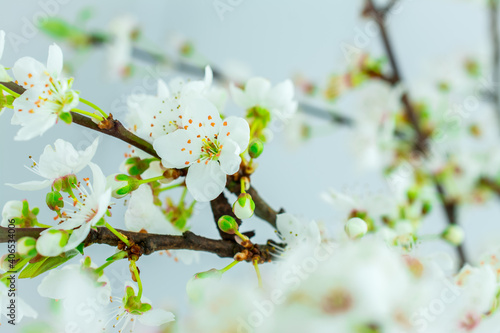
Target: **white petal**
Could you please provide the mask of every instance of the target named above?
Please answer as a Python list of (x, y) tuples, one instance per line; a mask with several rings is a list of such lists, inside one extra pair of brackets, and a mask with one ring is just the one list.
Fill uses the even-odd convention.
[(291, 80), (287, 80), (272, 88), (268, 96), (268, 100), (272, 106), (282, 106), (287, 104), (291, 102), (293, 98), (294, 94), (294, 88), (293, 84)]
[(63, 249), (66, 244), (61, 244), (62, 237), (60, 233), (51, 233), (54, 229), (47, 229), (41, 232), (40, 236), (37, 240), (36, 244), (36, 248), (37, 252), (41, 255), (50, 257), (57, 256), (63, 252)]
[(99, 138), (97, 137), (89, 147), (88, 147), (83, 151), (78, 151), (79, 155), (79, 157), (72, 166), (73, 170), (74, 173), (78, 173), (80, 171), (91, 161), (95, 154), (97, 150), (99, 142)]
[[(203, 136), (207, 136), (212, 139), (215, 134), (218, 134), (221, 124), (220, 114), (214, 104), (203, 98), (189, 99), (185, 106), (185, 112), (187, 118), (183, 125), (187, 125), (190, 130), (194, 130)], [(192, 125), (190, 122), (192, 119)]]
[[(210, 66), (207, 65), (205, 68), (205, 76), (204, 81), (207, 88), (211, 86), (213, 79), (213, 72)], [(1, 53), (0, 56), (1, 58)]]
[(256, 77), (250, 79), (245, 86), (245, 93), (248, 97), (249, 103), (250, 101), (255, 105), (261, 105), (266, 99), (271, 87), (271, 83), (266, 79), (260, 77)]
[(157, 96), (162, 99), (165, 99), (170, 97), (170, 91), (167, 85), (163, 80), (159, 79), (158, 81)]
[(91, 223), (84, 223), (80, 228), (76, 229), (74, 229), (71, 235), (68, 240), (68, 242), (64, 248), (64, 252), (68, 251), (75, 248), (85, 240), (89, 233), (91, 228)]
[(249, 143), (250, 137), (250, 128), (248, 122), (244, 118), (231, 116), (232, 117), (225, 118), (220, 130), (219, 139), (224, 146), (225, 139), (229, 139), (237, 144), (240, 150), (239, 154), (244, 151), (245, 151)]
[(218, 162), (216, 161), (209, 161), (207, 165), (203, 161), (200, 163), (195, 163), (190, 166), (186, 178), (186, 184), (189, 191), (195, 200), (202, 202), (210, 201), (216, 198), (224, 189), (226, 182), (226, 175), (222, 170)]
[(54, 42), (49, 48), (49, 53), (47, 63), (47, 69), (51, 76), (56, 77), (56, 78), (60, 76), (63, 68), (63, 56), (61, 48), (56, 44)]
[(35, 190), (39, 190), (47, 187), (50, 186), (53, 181), (53, 180), (48, 179), (50, 180), (36, 181), (30, 181), (17, 184), (12, 184), (8, 183), (4, 184), (7, 185), (19, 190), (30, 191)]
[(173, 313), (166, 311), (162, 309), (153, 309), (139, 316), (138, 319), (142, 324), (150, 326), (158, 326), (175, 320), (175, 317)]
[(174, 166), (177, 168), (183, 168), (200, 158), (202, 143), (201, 138), (197, 138), (197, 132), (183, 129), (179, 129), (171, 133), (157, 138), (153, 143), (154, 148), (165, 163), (162, 163)]
[(92, 171), (93, 175), (92, 187), (93, 191), (96, 195), (100, 195), (105, 192), (106, 188), (106, 178), (103, 173), (100, 167), (96, 164), (92, 162), (89, 162), (88, 164)]
[(241, 107), (245, 109), (250, 108), (252, 104), (250, 100), (249, 102), (247, 96), (243, 90), (231, 83), (230, 88), (231, 95), (235, 103), (236, 104)]
[(221, 150), (221, 154), (218, 159), (221, 167), (222, 171), (228, 175), (232, 175), (238, 171), (241, 163), (241, 159), (240, 155), (241, 151), (237, 144), (228, 138), (223, 144), (223, 149)]
[(26, 124), (23, 124), (23, 126), (17, 133), (14, 139), (20, 141), (24, 141), (29, 140), (37, 136), (40, 136), (53, 126), (57, 120), (57, 115), (53, 114), (49, 115), (33, 115), (32, 121)]
[(69, 281), (74, 278), (75, 272), (70, 269), (66, 269), (67, 265), (63, 269), (51, 270), (48, 275), (44, 277), (37, 288), (38, 292), (41, 296), (56, 299), (64, 299), (69, 292), (64, 287), (67, 283)]
[(38, 61), (30, 57), (23, 57), (16, 61), (12, 69), (15, 79), (19, 82), (17, 83), (25, 88), (39, 88), (43, 89), (44, 85), (48, 83), (49, 77), (46, 73), (46, 69), (44, 65)]

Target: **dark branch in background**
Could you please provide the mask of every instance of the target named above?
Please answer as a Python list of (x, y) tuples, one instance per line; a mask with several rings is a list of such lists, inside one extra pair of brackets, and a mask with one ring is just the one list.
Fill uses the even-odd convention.
[[(133, 49), (132, 56), (140, 60), (155, 64), (162, 64), (170, 66), (174, 70), (190, 75), (200, 76), (204, 76), (204, 69), (198, 66), (185, 61), (171, 61), (161, 54), (157, 54), (135, 47)], [(299, 101), (299, 110), (306, 114), (333, 122), (340, 125), (348, 126), (352, 126), (354, 122), (351, 118), (336, 112), (332, 110), (328, 110), (324, 108), (312, 105), (309, 103), (303, 101)], [(210, 64), (214, 79), (221, 82), (228, 83), (232, 81), (230, 78), (212, 64)]]
[[(232, 258), (235, 254), (244, 250), (242, 246), (233, 241), (223, 240), (216, 240), (203, 237), (188, 231), (180, 236), (152, 234), (126, 231), (117, 229), (117, 231), (124, 235), (130, 240), (141, 247), (142, 254), (148, 255), (158, 251), (169, 250), (178, 250), (183, 249), (197, 251), (202, 251), (212, 253), (224, 258)], [(111, 231), (104, 227), (100, 227), (95, 230), (91, 230), (84, 243), (86, 247), (93, 244), (104, 244), (116, 247), (120, 241)], [(16, 228), (16, 238), (19, 239), (26, 236), (38, 238), (40, 234), (46, 228)], [(271, 253), (275, 250), (272, 245), (258, 245), (259, 249), (266, 258), (263, 260), (268, 261), (272, 259)], [(4, 243), (8, 242), (9, 236), (8, 229), (0, 226), (0, 243)]]
[[(372, 17), (378, 25), (382, 38), (383, 44), (393, 72), (394, 84), (402, 83), (401, 73), (398, 66), (392, 45), (387, 32), (385, 21), (385, 12), (376, 8), (373, 0), (367, 0), (363, 13), (366, 16)], [(416, 134), (416, 149), (424, 153), (427, 149), (427, 137), (422, 132), (418, 116), (410, 100), (408, 92), (404, 90), (401, 100), (405, 109), (405, 113), (413, 128)], [(435, 178), (434, 180), (435, 186), (441, 200), (442, 205), (447, 217), (447, 221), (449, 225), (454, 225), (458, 224), (457, 217), (457, 210), (456, 203), (447, 198), (443, 188)], [(466, 260), (465, 254), (462, 245), (456, 247), (459, 258), (459, 264), (461, 268)]]
[(491, 40), (493, 72), (493, 76), (492, 79), (494, 84), (492, 98), (493, 98), (495, 113), (500, 126), (500, 86), (499, 88), (500, 80), (500, 40), (499, 31), (498, 8), (498, 4), (496, 0), (490, 0), (489, 3), (490, 24)]

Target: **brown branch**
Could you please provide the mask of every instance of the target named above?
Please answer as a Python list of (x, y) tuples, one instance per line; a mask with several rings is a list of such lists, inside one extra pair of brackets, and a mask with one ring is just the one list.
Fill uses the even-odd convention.
[[(148, 255), (158, 251), (169, 250), (183, 250), (202, 251), (212, 253), (224, 258), (226, 257), (231, 258), (236, 254), (244, 250), (244, 247), (233, 241), (223, 240), (216, 240), (203, 237), (188, 231), (180, 236), (152, 234), (126, 231), (117, 229), (117, 231), (126, 236), (130, 240), (141, 247), (143, 254)], [(85, 246), (89, 246), (93, 244), (104, 244), (116, 247), (120, 241), (111, 231), (104, 227), (100, 227), (95, 230), (91, 230), (85, 241)], [(27, 236), (38, 238), (40, 234), (46, 228), (15, 228), (15, 239)], [(273, 247), (270, 245), (257, 245), (264, 257), (264, 261), (269, 261), (272, 259)], [(6, 243), (8, 240), (8, 229), (0, 226), (0, 243)]]
[[(122, 125), (120, 121), (113, 119), (111, 114), (107, 121), (107, 128), (101, 128), (90, 118), (71, 111), (73, 122), (82, 126), (119, 139), (134, 146), (155, 157), (160, 158), (150, 143), (129, 131)], [(0, 82), (2, 85), (19, 94), (23, 94), (25, 90), (22, 86), (18, 85), (13, 82)]]
[[(363, 11), (364, 15), (372, 17), (378, 25), (385, 51), (389, 59), (393, 74), (394, 84), (398, 84), (402, 82), (402, 77), (388, 33), (385, 22), (385, 11), (376, 8), (373, 0), (366, 0), (366, 5)], [(408, 92), (403, 92), (401, 100), (403, 104), (406, 116), (410, 122), (416, 134), (416, 141), (415, 146), (416, 150), (425, 153), (427, 149), (427, 135), (424, 134), (420, 126), (419, 118), (410, 100)], [(444, 189), (437, 179), (434, 178), (434, 183), (441, 200), (447, 219), (449, 225), (458, 224), (457, 217), (457, 211), (456, 202), (447, 198)], [(457, 249), (460, 267), (462, 267), (466, 260), (464, 251), (461, 244)]]

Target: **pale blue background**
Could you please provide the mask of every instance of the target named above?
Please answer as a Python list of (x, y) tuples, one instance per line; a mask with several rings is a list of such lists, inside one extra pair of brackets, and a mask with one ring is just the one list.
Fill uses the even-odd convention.
[[(140, 20), (144, 35), (154, 44), (167, 48), (167, 35), (177, 31), (193, 41), (199, 51), (220, 67), (233, 59), (246, 63), (256, 75), (264, 76), (276, 83), (300, 72), (315, 80), (322, 81), (334, 70), (341, 70), (346, 64), (339, 47), (341, 41), (353, 44), (359, 30), (366, 28), (366, 21), (359, 19), (360, 0), (304, 1), (283, 1), (245, 0), (225, 14), (223, 22), (218, 16), (212, 1), (121, 1), (105, 2), (93, 0), (84, 2), (95, 9), (95, 17), (88, 23), (91, 27), (106, 28), (110, 19), (119, 14), (131, 13)], [(319, 137), (295, 149), (289, 149), (282, 133), (277, 133), (274, 141), (266, 147), (265, 155), (259, 159), (260, 168), (253, 178), (253, 183), (265, 199), (275, 208), (284, 207), (289, 212), (332, 223), (335, 212), (318, 195), (329, 187), (359, 194), (389, 192), (384, 179), (376, 172), (356, 172), (346, 135), (347, 128), (333, 128), (330, 135)], [(391, 18), (390, 31), (405, 79), (417, 79), (436, 58), (445, 58), (464, 51), (488, 52), (488, 20), (483, 6), (466, 1), (423, 0), (419, 1), (403, 1), (402, 11)], [(82, 149), (93, 140), (96, 134), (74, 125), (69, 127), (59, 124), (39, 138), (26, 142), (12, 141), (17, 128), (10, 125), (10, 110), (0, 117), (1, 142), (0, 147), (0, 205), (11, 199), (29, 199), (32, 205), (44, 206), (42, 192), (27, 193), (8, 188), (4, 183), (34, 180), (38, 177), (21, 166), (31, 164), (27, 155), (39, 156), (44, 146), (62, 137)], [(154, 255), (141, 258), (139, 263), (146, 287), (145, 294), (159, 304), (183, 310), (187, 301), (184, 291), (184, 284), (194, 273), (227, 264), (211, 254), (203, 254), (199, 265), (185, 266), (163, 256)], [(76, 73), (75, 87), (86, 97), (108, 111), (115, 101), (141, 83), (141, 75), (124, 83), (108, 81), (104, 74), (104, 50), (97, 50), (90, 55)], [(474, 256), (481, 252), (485, 242), (493, 241), (500, 230), (497, 221), (500, 204), (491, 202), (486, 209), (469, 207), (460, 211), (460, 221), (468, 232), (467, 251)], [(1, 2), (0, 29), (22, 35), (24, 22), (42, 11), (45, 1)], [(44, 62), (51, 40), (38, 32), (16, 51), (7, 42), (1, 63), (8, 67), (21, 56), (32, 56)], [(127, 145), (110, 137), (101, 136), (101, 143), (95, 159), (106, 174), (116, 173)], [(194, 231), (210, 237), (217, 237), (210, 209), (205, 205), (192, 221)], [(20, 294), (44, 314), (45, 300), (36, 295), (37, 280), (20, 282)], [(55, 10), (56, 14), (72, 21), (84, 5), (77, 1), (68, 1)], [(253, 219), (245, 224), (245, 229), (259, 229), (258, 241), (273, 237), (273, 231), (261, 220)], [(424, 227), (426, 232), (439, 232), (443, 227), (443, 214), (437, 208)], [(106, 246), (93, 246), (86, 252), (98, 261), (112, 254), (113, 249)], [(114, 265), (110, 273), (112, 282), (121, 275), (128, 279), (126, 263)], [(119, 201), (113, 209), (112, 223), (121, 226), (121, 217), (124, 211), (123, 201)], [(381, 51), (379, 40), (375, 37), (368, 40), (367, 48), (377, 53)], [(236, 276), (253, 273), (249, 265), (232, 270), (229, 275)], [(115, 118), (123, 118), (125, 109), (113, 110)], [(120, 295), (121, 283), (115, 283), (114, 295)], [(65, 54), (70, 58), (74, 51), (64, 48)], [(40, 213), (50, 221), (52, 213)], [(445, 244), (438, 249), (450, 250)]]

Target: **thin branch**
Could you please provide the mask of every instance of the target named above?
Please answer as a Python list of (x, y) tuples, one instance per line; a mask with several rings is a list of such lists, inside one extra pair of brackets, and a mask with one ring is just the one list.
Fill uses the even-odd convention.
[[(394, 84), (398, 84), (402, 82), (402, 77), (386, 27), (385, 20), (385, 14), (380, 10), (376, 8), (373, 0), (367, 0), (363, 13), (370, 16), (374, 19), (378, 26), (382, 37), (382, 41), (392, 69), (394, 81)], [(427, 149), (427, 137), (422, 131), (418, 115), (415, 111), (411, 102), (407, 91), (403, 92), (401, 100), (404, 106), (406, 116), (407, 116), (417, 136), (415, 148), (420, 151), (425, 152)], [(458, 224), (457, 217), (457, 210), (456, 203), (448, 199), (441, 184), (434, 177), (434, 183), (437, 191), (440, 197), (443, 208), (447, 217), (447, 221), (449, 225)], [(462, 267), (466, 260), (464, 251), (461, 244), (457, 249), (460, 267)]]
[(489, 4), (489, 10), (491, 41), (492, 52), (493, 74), (492, 78), (494, 83), (492, 98), (493, 98), (495, 112), (497, 116), (499, 124), (500, 124), (500, 82), (500, 40), (499, 31), (498, 8), (498, 4), (496, 0), (492, 0)]
[[(121, 233), (136, 244), (140, 246), (143, 254), (148, 255), (158, 251), (169, 250), (183, 250), (202, 251), (212, 253), (224, 258), (226, 257), (231, 258), (237, 253), (243, 251), (245, 248), (233, 241), (211, 239), (200, 236), (188, 231), (180, 236), (152, 234), (126, 231), (117, 229), (117, 231)], [(91, 230), (84, 242), (86, 247), (94, 244), (104, 244), (116, 247), (120, 241), (111, 231), (104, 227), (100, 227), (95, 230)], [(27, 236), (37, 238), (45, 228), (15, 228), (15, 235), (16, 239)], [(270, 245), (258, 245), (259, 250), (265, 256), (264, 261), (271, 261), (274, 247)], [(0, 243), (5, 243), (9, 241), (8, 232), (8, 228), (0, 227)]]

